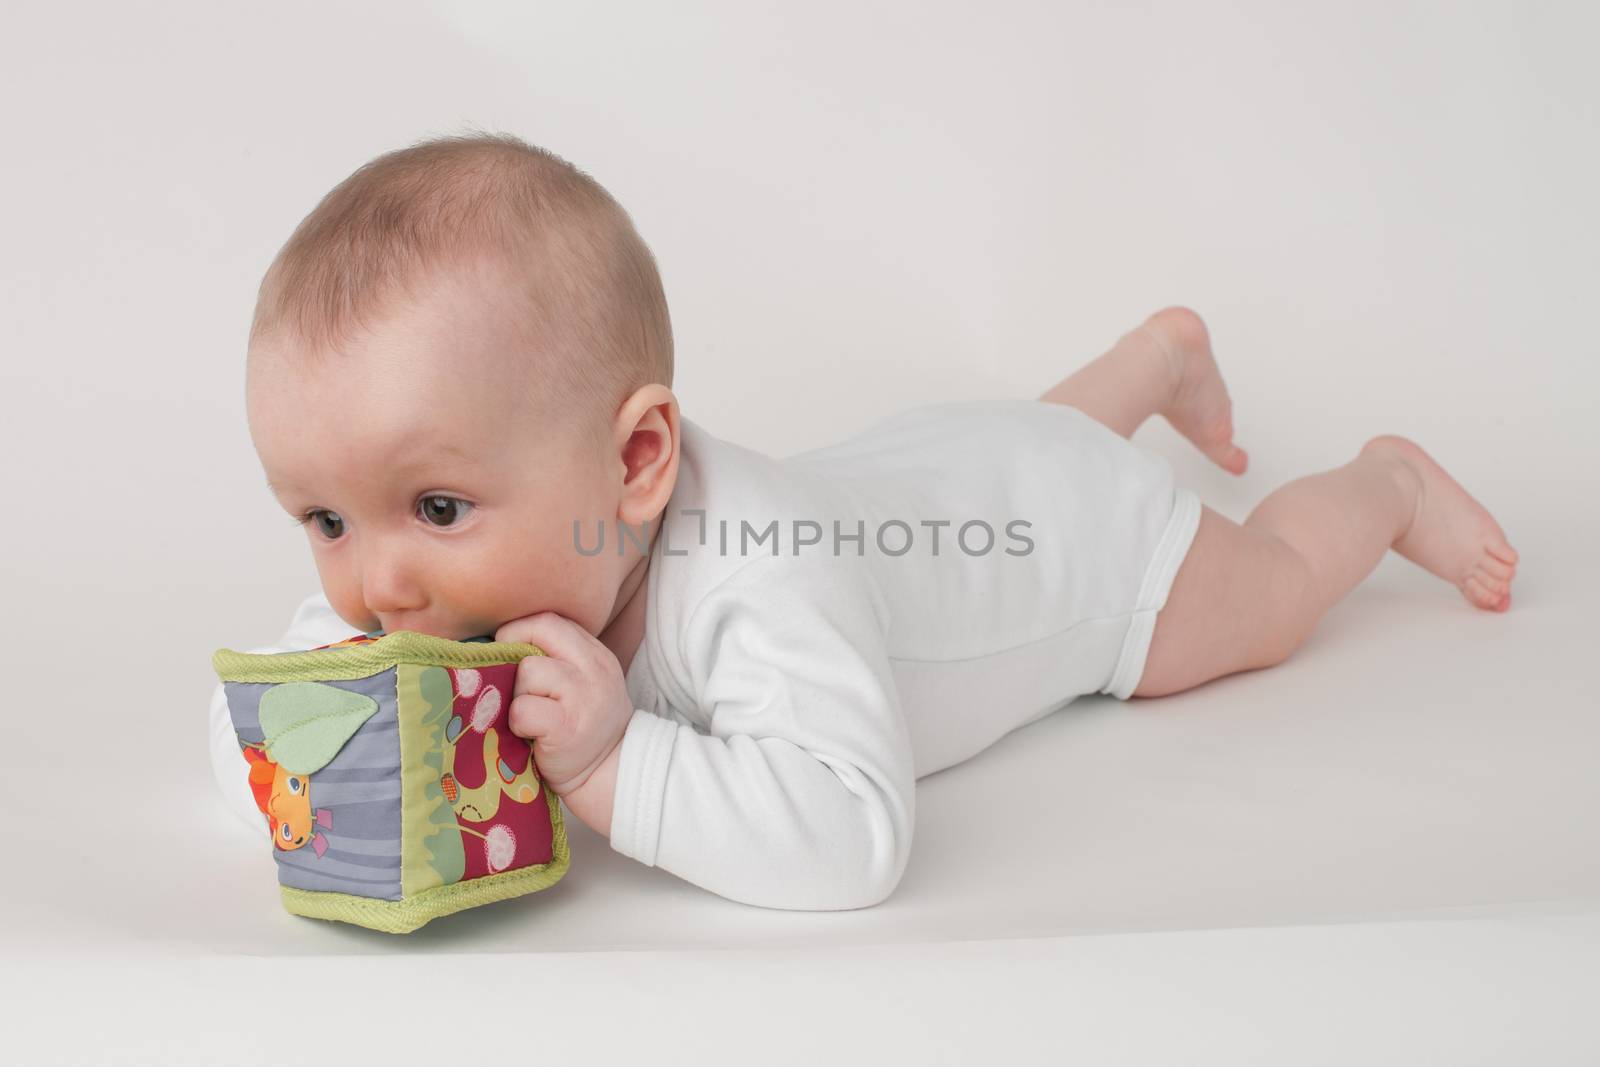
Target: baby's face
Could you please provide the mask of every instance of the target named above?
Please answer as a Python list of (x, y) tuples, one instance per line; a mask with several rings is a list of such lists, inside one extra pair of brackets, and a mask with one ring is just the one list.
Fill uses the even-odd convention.
[[(456, 640), (492, 633), (508, 620), (543, 611), (558, 611), (597, 635), (608, 621), (619, 587), (639, 552), (618, 558), (614, 545), (624, 463), (595, 437), (547, 418), (513, 318), (514, 301), (481, 275), (432, 279), (344, 352), (310, 354), (268, 337), (252, 351), (247, 396), (251, 435), (273, 492), (286, 511), (305, 526), (324, 591), (336, 612), (356, 630), (410, 630)], [(606, 526), (606, 551), (584, 556), (574, 548), (574, 522), (581, 522), (583, 545), (593, 548), (598, 524)]]

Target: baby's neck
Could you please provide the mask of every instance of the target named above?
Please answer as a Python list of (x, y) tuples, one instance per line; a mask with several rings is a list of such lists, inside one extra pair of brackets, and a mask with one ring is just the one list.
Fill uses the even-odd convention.
[(642, 641), (645, 627), (650, 556), (647, 552), (628, 574), (619, 590), (617, 602), (620, 606), (598, 636), (600, 641), (608, 647), (616, 657), (622, 670), (626, 673)]

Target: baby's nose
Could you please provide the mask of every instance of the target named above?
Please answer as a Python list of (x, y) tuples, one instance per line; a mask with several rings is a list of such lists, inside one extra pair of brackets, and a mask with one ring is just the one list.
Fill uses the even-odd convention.
[(425, 606), (425, 598), (419, 583), (396, 561), (374, 562), (363, 569), (362, 584), (363, 600), (369, 614), (381, 617), (417, 611)]

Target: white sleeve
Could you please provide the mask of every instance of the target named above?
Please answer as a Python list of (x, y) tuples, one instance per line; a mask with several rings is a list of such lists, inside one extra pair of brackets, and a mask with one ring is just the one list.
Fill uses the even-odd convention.
[[(248, 783), (248, 764), (241, 752), (227, 707), (224, 687), (219, 682), (213, 691), (209, 711), (210, 745), (212, 769), (226, 806), (264, 838), (268, 833), (267, 822), (256, 805)], [(357, 632), (333, 611), (324, 594), (319, 592), (308, 597), (300, 604), (283, 636), (274, 646), (248, 650), (267, 653), (304, 650), (345, 639)]]
[(848, 909), (878, 904), (898, 885), (909, 856), (913, 830), (915, 778), (910, 743), (886, 653), (886, 610), (877, 591), (848, 558), (834, 557), (803, 567), (794, 557), (764, 557), (732, 574), (696, 607), (680, 635), (701, 718), (709, 717), (709, 733), (636, 709), (622, 741), (610, 836), (613, 849), (730, 899), (761, 906), (801, 910)]

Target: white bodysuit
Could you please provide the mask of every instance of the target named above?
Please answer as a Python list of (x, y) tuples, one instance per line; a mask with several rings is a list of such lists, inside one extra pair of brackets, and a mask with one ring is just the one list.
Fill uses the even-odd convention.
[[(1129, 698), (1143, 670), (1156, 617), (1197, 529), (1201, 506), (1194, 491), (1175, 485), (1170, 466), (1076, 409), (1033, 399), (938, 403), (907, 410), (835, 445), (779, 459), (719, 439), (683, 416), (678, 479), (651, 550), (644, 636), (625, 677), (635, 710), (622, 741), (610, 839), (612, 849), (731, 899), (785, 909), (865, 907), (886, 897), (902, 877), (912, 840), (915, 779), (971, 757), (1006, 734), (1091, 692)], [(212, 760), (231, 808), (263, 832), (219, 685), (211, 706)], [(304, 602), (275, 652), (330, 643), (353, 634), (318, 593)], [(616, 552), (617, 528), (607, 527), (601, 551)], [(593, 552), (598, 531), (581, 530), (582, 549)]]

